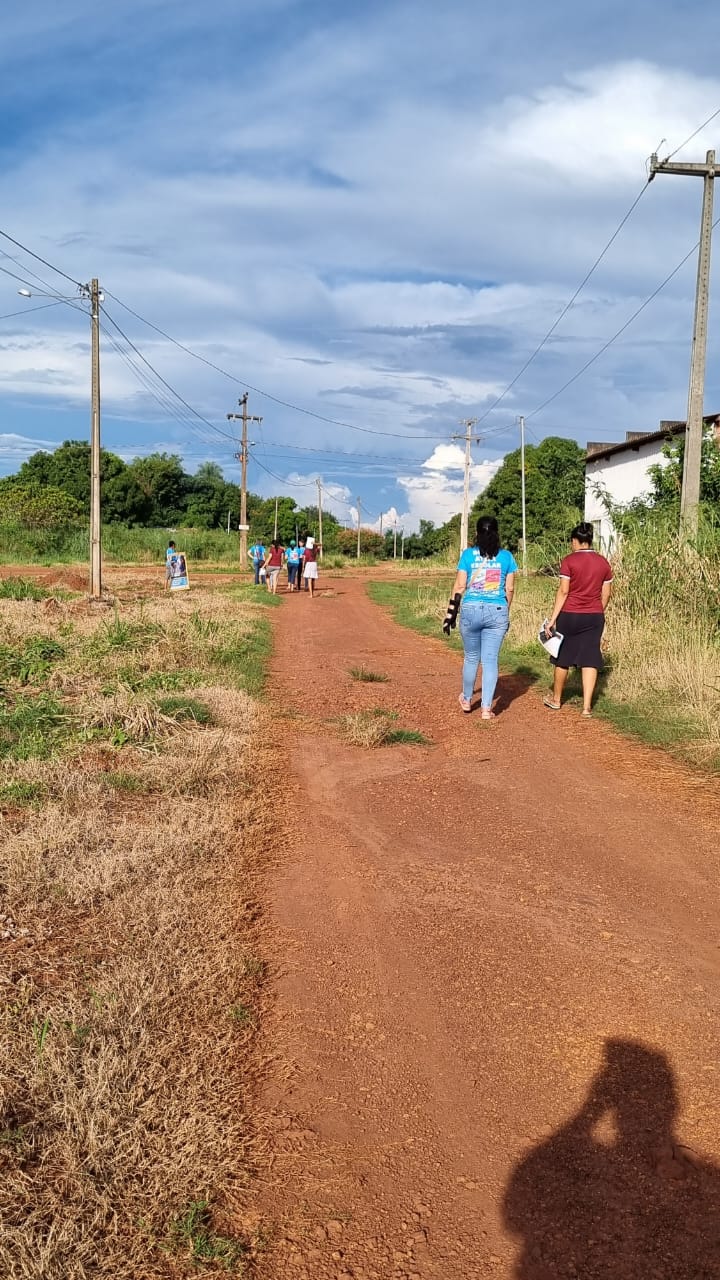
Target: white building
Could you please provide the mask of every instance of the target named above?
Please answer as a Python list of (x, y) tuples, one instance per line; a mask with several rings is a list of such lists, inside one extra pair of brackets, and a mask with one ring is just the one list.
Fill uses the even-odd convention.
[[(662, 450), (664, 443), (685, 434), (686, 422), (663, 421), (656, 432), (627, 432), (625, 441), (611, 444), (588, 442), (585, 467), (585, 519), (593, 524), (595, 532), (595, 546), (608, 550), (614, 540), (614, 527), (603, 498), (608, 498), (614, 506), (627, 506), (635, 500), (647, 497), (652, 489), (648, 469), (655, 464), (667, 465)], [(707, 416), (704, 423), (714, 425), (716, 433), (720, 432), (720, 414)]]

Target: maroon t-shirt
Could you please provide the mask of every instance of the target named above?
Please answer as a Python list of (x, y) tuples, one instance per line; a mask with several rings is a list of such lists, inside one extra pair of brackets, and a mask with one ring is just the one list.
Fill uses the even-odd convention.
[(574, 552), (564, 558), (560, 566), (560, 576), (570, 580), (570, 590), (563, 606), (564, 611), (576, 613), (603, 613), (603, 608), (601, 595), (602, 585), (613, 581), (613, 572), (610, 564), (606, 558), (591, 549)]
[(305, 564), (317, 562), (317, 545), (310, 547), (305, 546), (304, 554)]
[(284, 548), (271, 548), (270, 554), (268, 562), (268, 567), (272, 568), (281, 567), (282, 565), (282, 559)]

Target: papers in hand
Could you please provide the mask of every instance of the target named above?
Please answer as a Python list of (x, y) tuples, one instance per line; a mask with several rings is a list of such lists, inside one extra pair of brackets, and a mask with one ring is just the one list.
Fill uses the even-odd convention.
[(545, 617), (538, 635), (538, 640), (550, 657), (557, 658), (564, 638), (565, 637), (554, 628), (552, 628), (550, 638), (547, 637), (545, 629), (549, 626), (549, 620)]

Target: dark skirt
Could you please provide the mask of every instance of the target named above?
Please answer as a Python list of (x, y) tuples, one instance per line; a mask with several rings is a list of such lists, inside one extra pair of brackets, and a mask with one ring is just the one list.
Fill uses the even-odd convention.
[(564, 637), (557, 659), (551, 659), (554, 665), (564, 669), (572, 667), (602, 669), (604, 664), (601, 649), (601, 640), (605, 623), (604, 613), (579, 613), (563, 611), (557, 617), (556, 628)]

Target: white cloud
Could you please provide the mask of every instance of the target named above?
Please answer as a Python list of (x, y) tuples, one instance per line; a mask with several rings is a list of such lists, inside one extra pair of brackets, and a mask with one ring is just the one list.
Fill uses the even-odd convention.
[(17, 465), (37, 451), (54, 449), (57, 442), (44, 439), (34, 438), (14, 433), (0, 433), (0, 458), (12, 460)]

